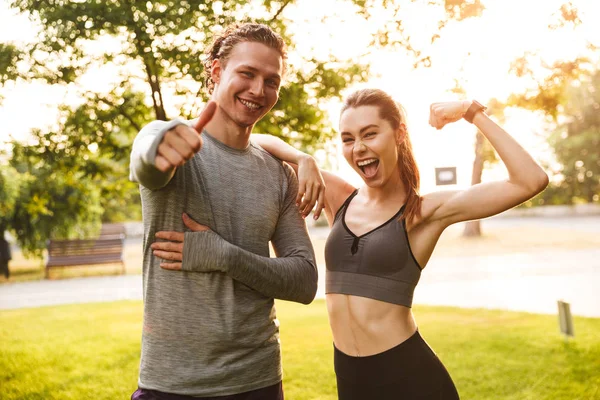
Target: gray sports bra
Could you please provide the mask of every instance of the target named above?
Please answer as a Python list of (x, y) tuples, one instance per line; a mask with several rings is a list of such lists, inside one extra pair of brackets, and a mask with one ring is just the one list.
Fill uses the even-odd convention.
[(374, 229), (360, 236), (355, 236), (345, 224), (345, 217), (348, 206), (359, 190), (355, 190), (337, 212), (325, 248), (325, 255), (327, 272), (326, 277), (326, 293), (334, 293), (359, 296), (370, 298), (411, 308), (414, 290), (420, 278), (421, 269), (410, 248), (404, 218), (401, 222), (397, 220), (404, 210), (404, 205), (391, 219)]

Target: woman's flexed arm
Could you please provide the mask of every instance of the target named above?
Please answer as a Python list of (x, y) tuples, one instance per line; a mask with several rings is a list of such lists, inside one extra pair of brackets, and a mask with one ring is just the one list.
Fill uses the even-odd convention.
[[(472, 116), (472, 122), (489, 141), (496, 151), (506, 167), (508, 172), (508, 179), (475, 185), (463, 191), (444, 192), (432, 193), (431, 197), (436, 207), (430, 215), (433, 220), (443, 220), (445, 226), (457, 222), (488, 217), (509, 209), (531, 198), (543, 190), (548, 185), (548, 176), (525, 149), (519, 145), (517, 141), (483, 112), (479, 111)], [(460, 102), (436, 103), (431, 106), (430, 119), (430, 124), (440, 130), (446, 124), (462, 119), (473, 102), (467, 101)]]

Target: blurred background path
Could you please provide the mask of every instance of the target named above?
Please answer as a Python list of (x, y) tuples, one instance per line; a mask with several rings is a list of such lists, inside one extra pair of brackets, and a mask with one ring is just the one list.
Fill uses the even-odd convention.
[[(415, 304), (442, 305), (475, 308), (492, 308), (552, 314), (556, 312), (556, 301), (561, 299), (570, 303), (573, 315), (600, 317), (600, 216), (567, 217), (550, 217), (493, 218), (482, 223), (484, 238), (466, 239), (460, 236), (462, 226), (458, 225), (445, 232), (432, 258), (423, 273), (415, 294)], [(9, 309), (75, 303), (142, 299), (141, 262), (141, 237), (126, 239), (125, 255), (128, 273), (120, 276), (101, 276), (5, 283), (0, 286), (0, 309)], [(324, 297), (325, 268), (322, 254), (328, 228), (311, 228), (310, 232), (316, 251), (320, 271), (318, 297)]]

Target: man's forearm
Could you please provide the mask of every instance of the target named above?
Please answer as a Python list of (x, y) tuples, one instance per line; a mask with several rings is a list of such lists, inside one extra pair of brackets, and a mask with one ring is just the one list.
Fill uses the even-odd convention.
[(164, 135), (168, 130), (179, 124), (184, 122), (178, 119), (169, 122), (161, 121), (154, 121), (145, 126), (139, 133), (134, 142), (130, 158), (130, 180), (139, 183), (146, 188), (154, 190), (164, 187), (171, 179), (175, 173), (175, 169), (165, 172), (158, 170), (155, 166), (155, 160), (158, 146)]
[(228, 242), (215, 233), (209, 232), (189, 232), (185, 234), (182, 269), (186, 271), (201, 272), (212, 272), (217, 271), (224, 272), (232, 278), (246, 285), (268, 297), (308, 304), (314, 299), (317, 288), (317, 270), (313, 260), (300, 250), (295, 254), (289, 254), (285, 257), (277, 258), (263, 257), (242, 249)]

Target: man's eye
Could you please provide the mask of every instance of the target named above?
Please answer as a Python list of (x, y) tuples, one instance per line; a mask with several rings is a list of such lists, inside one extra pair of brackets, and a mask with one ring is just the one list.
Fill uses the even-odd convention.
[(242, 74), (245, 76), (250, 78), (254, 76), (253, 75), (252, 73), (247, 71), (243, 71)]

